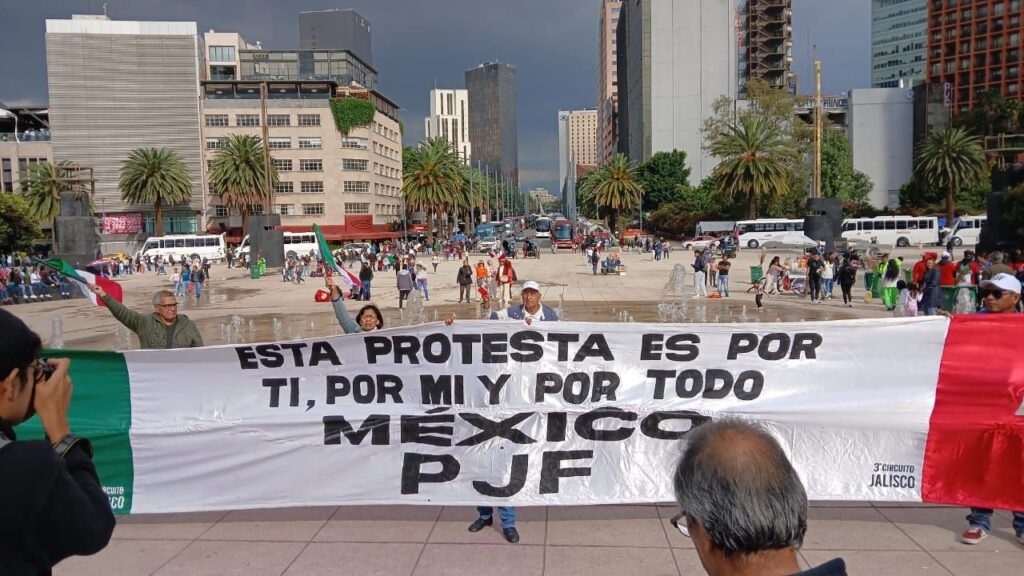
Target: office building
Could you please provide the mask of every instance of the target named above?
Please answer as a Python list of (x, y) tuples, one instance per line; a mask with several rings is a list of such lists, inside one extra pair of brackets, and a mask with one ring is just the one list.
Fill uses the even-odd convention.
[(517, 73), (515, 68), (506, 63), (488, 62), (465, 71), (465, 86), (468, 93), (469, 119), (469, 138), (473, 146), (474, 163), (502, 176), (514, 186), (518, 186), (519, 177), (517, 119)]
[(914, 101), (907, 97), (907, 88), (878, 88), (874, 89), (853, 89), (849, 93), (848, 133), (852, 149), (854, 168), (866, 174), (874, 185), (867, 201), (876, 208), (894, 208), (899, 206), (899, 190), (912, 177), (914, 157)]
[(925, 73), (927, 37), (928, 27), (928, 0), (872, 0), (872, 86), (877, 88), (890, 87), (901, 87), (910, 88), (924, 81)]
[(365, 64), (372, 66), (372, 50), (370, 22), (353, 10), (336, 10), (307, 11), (299, 13), (299, 50), (310, 50), (349, 51)]
[(46, 49), (49, 101), (49, 117), (54, 160), (71, 162), (93, 168), (96, 183), (93, 204), (96, 210), (107, 214), (124, 215), (127, 221), (141, 221), (146, 231), (154, 230), (152, 205), (129, 205), (122, 200), (118, 184), (121, 165), (134, 149), (146, 147), (167, 148), (177, 153), (186, 165), (192, 185), (192, 199), (187, 204), (163, 207), (164, 231), (169, 232), (193, 232), (202, 227), (204, 217), (203, 170), (200, 125), (199, 81), (201, 76), (199, 36), (194, 22), (162, 22), (112, 21), (104, 16), (76, 16), (66, 20), (46, 20)]
[(567, 187), (567, 179), (577, 166), (593, 167), (598, 163), (597, 140), (598, 111), (594, 109), (559, 111), (558, 115), (559, 127), (559, 186), (562, 193), (563, 202), (567, 200), (567, 195), (576, 191), (572, 188)]
[(450, 143), (452, 148), (465, 163), (469, 164), (472, 160), (472, 147), (469, 135), (469, 117), (468, 94), (467, 90), (461, 89), (432, 89), (430, 93), (430, 102), (429, 115), (425, 120), (425, 133), (427, 138), (441, 137)]
[(717, 162), (703, 151), (702, 123), (711, 114), (713, 102), (723, 96), (736, 99), (738, 89), (735, 2), (730, 0), (624, 0), (617, 30), (618, 62), (618, 148), (634, 161), (643, 162), (659, 151), (683, 150), (693, 178), (697, 182), (711, 173)]
[(616, 32), (620, 15), (622, 0), (604, 0), (601, 5), (599, 36), (599, 57), (597, 107), (598, 115), (597, 138), (597, 164), (607, 163), (616, 151), (617, 124), (616, 117), (618, 106), (618, 79), (617, 60), (618, 56)]
[[(26, 192), (27, 188), (27, 175), (29, 167), (34, 164), (52, 161), (53, 157), (48, 117), (48, 107), (45, 103), (31, 102), (8, 102), (0, 101), (0, 193)], [(40, 222), (44, 226), (49, 227), (50, 222)]]
[(1021, 73), (1024, 28), (1021, 21), (1024, 16), (1021, 0), (975, 0), (968, 2), (929, 0), (928, 27), (927, 70), (928, 81), (951, 86), (948, 103), (955, 113), (972, 109), (986, 92), (995, 91), (1010, 99), (1020, 100), (1024, 95), (1024, 77)]
[[(328, 240), (364, 240), (392, 237), (390, 224), (400, 217), (402, 174), (402, 149), (397, 106), (378, 93), (357, 87), (339, 85), (333, 82), (267, 82), (267, 92), (276, 96), (268, 98), (265, 118), (261, 115), (260, 82), (245, 79), (235, 82), (203, 82), (205, 159), (209, 168), (229, 135), (248, 134), (261, 138), (265, 121), (272, 162), (278, 171), (279, 181), (275, 188), (274, 212), (281, 215), (282, 229), (293, 231), (308, 231), (314, 222), (320, 224)], [(352, 128), (347, 134), (341, 134), (335, 124), (330, 106), (331, 97), (368, 99), (377, 108), (371, 125)], [(210, 194), (211, 226), (232, 230), (241, 225), (241, 216), (230, 213), (217, 196)]]
[(746, 82), (755, 78), (763, 80), (774, 87), (795, 92), (794, 79), (791, 71), (792, 61), (792, 15), (791, 0), (737, 0), (737, 36), (740, 42), (737, 65), (741, 94), (745, 92)]

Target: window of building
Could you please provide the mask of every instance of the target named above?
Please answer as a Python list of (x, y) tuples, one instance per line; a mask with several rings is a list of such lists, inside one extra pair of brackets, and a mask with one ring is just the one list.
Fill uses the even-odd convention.
[(368, 140), (363, 138), (353, 138), (345, 137), (341, 139), (341, 147), (345, 149), (358, 149), (365, 150), (369, 149)]
[(260, 119), (259, 115), (253, 114), (238, 114), (236, 117), (236, 125), (240, 127), (256, 127), (260, 126)]
[(322, 181), (303, 181), (300, 185), (300, 191), (303, 193), (324, 193), (324, 186)]
[(291, 138), (287, 137), (269, 137), (269, 149), (291, 149)]
[(223, 205), (213, 205), (214, 217), (229, 217), (229, 211), (227, 207)]
[(344, 203), (344, 209), (346, 214), (369, 214), (369, 203)]
[(0, 178), (0, 189), (4, 192), (13, 192), (13, 178), (12, 161), (5, 157), (2, 161), (2, 178)]
[(274, 188), (276, 194), (289, 194), (294, 192), (294, 182), (285, 182), (279, 181)]
[(290, 115), (286, 114), (272, 114), (267, 117), (268, 126), (279, 126), (277, 127), (286, 126), (290, 126)]
[(368, 160), (362, 159), (343, 159), (342, 164), (342, 170), (351, 171), (367, 171), (368, 165)]
[(206, 159), (206, 168), (208, 173), (213, 171), (213, 166), (214, 162), (212, 159), (208, 159), (207, 161)]
[(344, 192), (349, 193), (369, 193), (369, 182), (365, 181), (345, 181), (343, 188)]
[(316, 114), (298, 114), (298, 126), (320, 126), (320, 115)]
[(323, 167), (322, 159), (299, 159), (299, 167), (300, 171), (308, 172), (313, 171), (322, 171)]
[(307, 204), (303, 203), (302, 206), (302, 211), (303, 215), (324, 215), (324, 203), (315, 203)]
[(206, 114), (205, 117), (205, 125), (209, 127), (216, 127), (221, 126), (225, 127), (229, 125), (228, 116), (227, 114)]
[(294, 204), (278, 204), (275, 207), (274, 213), (281, 215), (294, 215)]
[(206, 149), (218, 149), (223, 148), (226, 142), (226, 138), (209, 137), (205, 139), (205, 145)]
[(209, 50), (211, 62), (235, 62), (235, 46), (210, 46)]
[(273, 165), (278, 172), (288, 171), (292, 171), (292, 159), (281, 159), (273, 158), (272, 161)]
[(261, 215), (264, 213), (264, 209), (262, 203), (259, 203), (252, 206), (251, 207), (251, 213), (255, 215)]
[(298, 147), (301, 149), (320, 149), (322, 146), (322, 141), (321, 137), (300, 137), (298, 140)]

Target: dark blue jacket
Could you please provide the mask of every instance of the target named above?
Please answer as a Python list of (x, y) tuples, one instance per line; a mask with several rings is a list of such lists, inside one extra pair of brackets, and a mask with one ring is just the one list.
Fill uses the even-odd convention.
[[(505, 311), (509, 319), (520, 320), (524, 319), (526, 315), (522, 304), (517, 306), (508, 307)], [(555, 310), (546, 305), (542, 304), (541, 305), (544, 317), (543, 321), (558, 321), (559, 319)], [(498, 313), (499, 312), (492, 312), (489, 319), (494, 320), (500, 319)]]

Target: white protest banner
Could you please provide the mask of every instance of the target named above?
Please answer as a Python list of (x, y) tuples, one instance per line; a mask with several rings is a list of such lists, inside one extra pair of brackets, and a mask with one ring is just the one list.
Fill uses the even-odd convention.
[[(953, 338), (951, 324), (966, 335), (979, 324), (939, 318), (773, 324), (624, 324), (461, 321), (450, 327), (435, 324), (352, 335), (267, 344), (109, 354), (110, 368), (85, 364), (104, 391), (92, 398), (93, 411), (108, 396), (107, 411), (81, 433), (99, 435), (97, 460), (104, 483), (121, 512), (167, 512), (342, 504), (557, 505), (659, 502), (672, 500), (670, 475), (689, 430), (712, 419), (732, 417), (759, 422), (779, 440), (802, 477), (811, 500), (921, 501), (928, 489), (925, 456), (934, 454), (936, 471), (960, 468), (956, 460), (929, 439), (937, 386), (958, 391), (978, 384), (940, 375), (958, 365), (949, 348)], [(954, 472), (938, 473), (933, 501), (958, 501), (948, 490), (992, 504), (1020, 502), (1020, 476), (967, 491), (941, 482)], [(1012, 428), (1021, 397), (994, 393)], [(988, 378), (1016, 390), (1004, 374), (1023, 371), (1015, 357)], [(1020, 466), (1015, 457), (984, 448), (990, 466)], [(1001, 328), (1020, 335), (1023, 323)], [(117, 423), (129, 441), (118, 440)], [(1024, 425), (1010, 435), (1024, 438)]]

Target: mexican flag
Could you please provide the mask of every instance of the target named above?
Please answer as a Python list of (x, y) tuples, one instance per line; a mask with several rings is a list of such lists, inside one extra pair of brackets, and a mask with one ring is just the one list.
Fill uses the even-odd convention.
[(120, 284), (90, 272), (75, 268), (63, 260), (58, 259), (38, 260), (37, 262), (63, 275), (74, 285), (95, 305), (104, 306), (103, 301), (88, 289), (88, 284), (94, 284), (100, 287), (110, 296), (119, 302), (123, 301), (122, 289)]
[(329, 246), (324, 237), (318, 225), (314, 223), (313, 230), (317, 239), (320, 256), (328, 267), (349, 287), (358, 287), (362, 290), (362, 283), (357, 275), (353, 274), (338, 263), (335, 260)]

